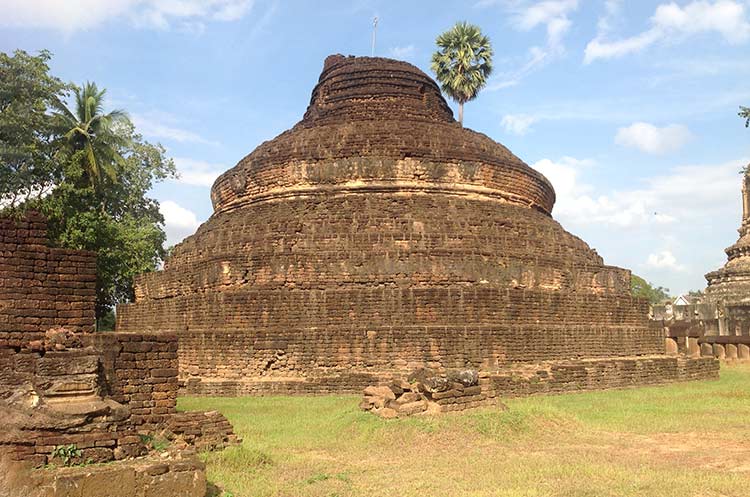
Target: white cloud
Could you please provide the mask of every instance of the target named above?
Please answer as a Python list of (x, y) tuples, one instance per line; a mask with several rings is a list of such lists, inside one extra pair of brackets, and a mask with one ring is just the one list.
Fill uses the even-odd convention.
[(416, 47), (412, 44), (405, 46), (399, 46), (391, 48), (390, 51), (391, 56), (397, 59), (407, 59), (413, 56), (416, 52)]
[(185, 25), (194, 31), (204, 21), (234, 21), (240, 19), (251, 10), (254, 0), (59, 0), (5, 0), (0, 18), (0, 26), (13, 27), (52, 29), (67, 33), (94, 28), (108, 21), (126, 16), (134, 25), (162, 29), (167, 29), (174, 25), (181, 27)]
[(187, 158), (175, 157), (174, 161), (177, 167), (179, 177), (175, 181), (190, 185), (211, 187), (218, 176), (229, 168), (222, 164), (211, 163)]
[(162, 113), (149, 113), (147, 114), (131, 114), (131, 120), (136, 127), (136, 131), (147, 137), (169, 140), (183, 143), (187, 142), (217, 145), (214, 141), (208, 140), (193, 132), (174, 125), (178, 120), (170, 115)]
[(627, 127), (619, 128), (615, 137), (615, 142), (619, 145), (635, 148), (650, 154), (663, 154), (678, 150), (692, 138), (692, 135), (686, 126), (673, 124), (660, 128), (648, 123), (642, 122), (637, 122)]
[(603, 170), (604, 165), (568, 158), (556, 160), (545, 159), (532, 165), (547, 176), (555, 187), (558, 198), (552, 214), (566, 229), (581, 237), (601, 252), (607, 263), (636, 270), (637, 274), (669, 287), (679, 293), (705, 285), (703, 274), (722, 265), (726, 261), (722, 249), (736, 240), (736, 228), (740, 221), (740, 191), (742, 176), (738, 173), (750, 157), (715, 164), (683, 165), (640, 179), (634, 178), (634, 186), (613, 190), (595, 186), (594, 179), (606, 176), (609, 171)]
[(750, 41), (750, 26), (743, 3), (735, 0), (719, 0), (713, 1), (697, 0), (682, 7), (674, 2), (659, 5), (650, 20), (651, 28), (637, 35), (617, 41), (606, 41), (611, 27), (611, 19), (616, 16), (619, 5), (607, 5), (607, 13), (599, 22), (597, 35), (585, 48), (584, 63), (590, 63), (599, 58), (613, 58), (640, 51), (661, 40), (673, 39), (677, 40), (692, 35), (703, 33), (718, 33), (729, 43), (738, 44)]
[(664, 250), (657, 253), (652, 253), (647, 256), (646, 266), (655, 269), (666, 269), (676, 271), (684, 271), (686, 268), (682, 265), (678, 263), (676, 258), (670, 250)]
[(607, 42), (596, 38), (586, 45), (584, 61), (587, 64), (599, 58), (611, 58), (620, 57), (627, 54), (640, 51), (649, 46), (661, 38), (660, 32), (652, 31), (647, 31), (636, 36), (615, 42)]
[(597, 25), (597, 29), (600, 36), (608, 33), (614, 30), (615, 26), (618, 22), (622, 5), (622, 0), (605, 0), (604, 4), (605, 6), (605, 15), (599, 18)]
[(614, 191), (597, 194), (595, 187), (582, 179), (582, 175), (595, 164), (591, 161), (565, 157), (557, 162), (546, 158), (531, 165), (546, 176), (554, 186), (557, 196), (557, 201), (553, 213), (556, 218), (565, 224), (584, 225), (594, 224), (626, 228), (649, 226), (664, 228), (675, 223), (697, 223), (700, 218), (708, 222), (719, 212), (723, 213), (728, 199), (738, 198), (740, 181), (738, 172), (747, 161), (743, 159), (715, 165), (682, 166), (673, 168), (666, 174), (642, 179), (643, 187), (629, 190)]
[(539, 25), (543, 24), (549, 26), (550, 23), (566, 20), (566, 15), (572, 10), (576, 9), (578, 4), (577, 0), (548, 0), (529, 5), (524, 8), (518, 13), (517, 18), (520, 27), (525, 30), (529, 30)]
[(217, 10), (213, 14), (213, 19), (220, 21), (235, 21), (240, 19), (249, 12), (253, 4), (253, 0), (240, 0), (238, 1), (224, 1), (223, 5), (219, 5)]
[(534, 116), (526, 114), (507, 114), (501, 119), (501, 124), (507, 132), (519, 135), (525, 135), (530, 129), (532, 124), (537, 123), (538, 118)]
[(693, 34), (705, 32), (719, 32), (729, 43), (742, 43), (750, 39), (750, 25), (745, 14), (745, 6), (737, 1), (719, 0), (713, 3), (706, 1), (694, 1), (683, 8), (673, 2), (658, 6), (652, 20), (655, 25), (664, 31), (685, 34)]
[[(513, 25), (517, 30), (528, 31), (541, 26), (545, 27), (546, 33), (546, 41), (544, 46), (533, 46), (529, 48), (526, 62), (518, 69), (500, 74), (488, 84), (487, 89), (492, 91), (517, 85), (525, 76), (547, 64), (555, 58), (561, 56), (565, 51), (563, 40), (572, 25), (568, 15), (578, 8), (578, 0), (546, 0), (546, 1), (531, 3), (527, 1), (519, 1), (506, 5), (506, 10), (511, 12)], [(480, 3), (475, 6), (489, 6), (493, 3)]]
[(195, 232), (200, 225), (195, 213), (170, 200), (160, 202), (160, 211), (164, 218), (165, 222), (165, 232), (167, 237), (166, 246), (172, 246)]

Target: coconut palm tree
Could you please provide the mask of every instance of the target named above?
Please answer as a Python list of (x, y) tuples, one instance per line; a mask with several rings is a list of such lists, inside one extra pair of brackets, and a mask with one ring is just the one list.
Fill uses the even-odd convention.
[(116, 182), (117, 174), (117, 165), (124, 160), (118, 151), (128, 144), (128, 139), (118, 132), (118, 126), (130, 122), (125, 111), (115, 110), (103, 115), (103, 101), (106, 90), (97, 88), (95, 83), (88, 82), (81, 88), (74, 88), (75, 104), (75, 113), (62, 102), (56, 102), (54, 114), (63, 150), (72, 154), (80, 152), (83, 180), (88, 182), (96, 192), (100, 193), (105, 177)]
[(480, 27), (464, 22), (458, 22), (454, 27), (439, 36), (436, 40), (439, 50), (432, 55), (432, 69), (441, 85), (443, 91), (459, 104), (459, 123), (463, 124), (463, 107), (464, 103), (474, 99), (485, 84), (492, 70), (492, 60), (493, 52), (489, 38), (481, 33)]

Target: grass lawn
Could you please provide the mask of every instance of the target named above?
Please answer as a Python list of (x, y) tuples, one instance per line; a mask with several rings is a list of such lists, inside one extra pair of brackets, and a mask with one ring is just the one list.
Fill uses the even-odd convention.
[(358, 410), (358, 396), (298, 397), (180, 398), (180, 409), (217, 409), (226, 415), (245, 442), (240, 446), (205, 455), (209, 480), (222, 489), (224, 497), (299, 496), (399, 496), (443, 496), (688, 497), (750, 496), (750, 365), (723, 366), (720, 380), (633, 389), (509, 399), (507, 412), (488, 408), (463, 413), (385, 421)]

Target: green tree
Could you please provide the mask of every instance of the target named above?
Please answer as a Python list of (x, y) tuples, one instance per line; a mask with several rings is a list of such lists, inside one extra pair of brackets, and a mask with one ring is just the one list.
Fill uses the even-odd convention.
[(745, 127), (750, 127), (750, 107), (748, 107), (740, 106), (740, 110), (738, 114), (741, 118), (745, 120)]
[(0, 207), (15, 207), (31, 199), (39, 198), (49, 193), (58, 179), (55, 175), (54, 148), (54, 121), (48, 110), (65, 95), (71, 86), (48, 74), (51, 54), (43, 50), (36, 57), (18, 49), (11, 55), (0, 52), (0, 165)]
[[(89, 82), (82, 89), (63, 83), (49, 74), (49, 52), (42, 52), (36, 57), (17, 51), (12, 57), (0, 52), (0, 159), (11, 167), (0, 167), (0, 211), (38, 209), (48, 218), (51, 244), (61, 247), (91, 250), (97, 252), (97, 318), (108, 316), (114, 304), (133, 299), (133, 276), (156, 269), (165, 256), (163, 222), (158, 203), (147, 195), (155, 183), (176, 175), (175, 166), (162, 146), (145, 141), (122, 111), (104, 113), (102, 103), (104, 92)], [(70, 89), (74, 95), (75, 113), (62, 103)]]
[(463, 124), (463, 103), (473, 100), (485, 85), (492, 70), (492, 63), (493, 51), (489, 38), (481, 33), (480, 27), (464, 22), (458, 22), (453, 28), (442, 34), (435, 40), (439, 49), (432, 56), (432, 69), (446, 94), (459, 104), (459, 123)]
[(634, 274), (631, 274), (631, 294), (635, 297), (647, 299), (650, 304), (655, 305), (660, 304), (671, 298), (669, 294), (669, 289), (660, 286), (656, 287), (642, 278)]
[(76, 159), (82, 167), (81, 181), (87, 182), (100, 197), (105, 187), (105, 179), (114, 184), (117, 179), (117, 167), (122, 166), (123, 158), (119, 152), (128, 145), (126, 134), (119, 129), (129, 122), (127, 114), (121, 110), (114, 110), (106, 114), (103, 113), (105, 89), (98, 90), (96, 83), (87, 82), (82, 88), (75, 87), (73, 91), (75, 99), (75, 110), (71, 110), (61, 100), (55, 103), (54, 119), (59, 141), (58, 157), (65, 155), (67, 160)]
[(147, 196), (153, 184), (175, 175), (174, 162), (166, 157), (164, 147), (145, 142), (128, 121), (118, 127), (120, 145), (113, 150), (123, 159), (117, 162), (113, 172), (117, 181), (107, 180), (105, 188), (99, 188), (90, 183), (89, 170), (84, 167), (86, 163), (82, 156), (87, 153), (85, 149), (79, 150), (60, 165), (64, 179), (40, 204), (39, 209), (48, 219), (50, 237), (57, 246), (97, 251), (97, 317), (104, 317), (114, 304), (133, 300), (133, 276), (156, 269), (165, 256), (164, 244), (163, 217), (160, 212), (158, 202)]

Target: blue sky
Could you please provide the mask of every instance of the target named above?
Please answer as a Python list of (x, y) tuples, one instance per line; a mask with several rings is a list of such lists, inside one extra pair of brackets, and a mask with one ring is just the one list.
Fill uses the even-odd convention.
[(52, 73), (79, 84), (89, 79), (108, 89), (109, 105), (127, 110), (146, 139), (163, 143), (180, 168), (181, 178), (158, 185), (152, 193), (162, 204), (170, 244), (193, 232), (211, 213), (209, 189), (213, 179), (263, 142), (295, 124), (303, 114), (325, 57), (331, 53), (370, 55), (372, 17), (379, 16), (376, 55), (404, 59), (428, 72), (435, 37), (460, 19), (480, 25), (495, 48), (495, 70), (486, 89), (466, 107), (465, 125), (489, 135), (551, 178), (559, 197), (553, 214), (567, 230), (583, 238), (611, 264), (626, 267), (675, 293), (705, 287), (703, 274), (724, 264), (724, 248), (735, 241), (740, 220), (740, 167), (750, 162), (750, 133), (737, 116), (738, 105), (750, 105), (750, 0), (652, 1), (579, 0), (350, 1), (215, 0), (0, 0), (0, 50), (7, 52), (20, 48), (32, 52), (45, 48), (53, 51)]

